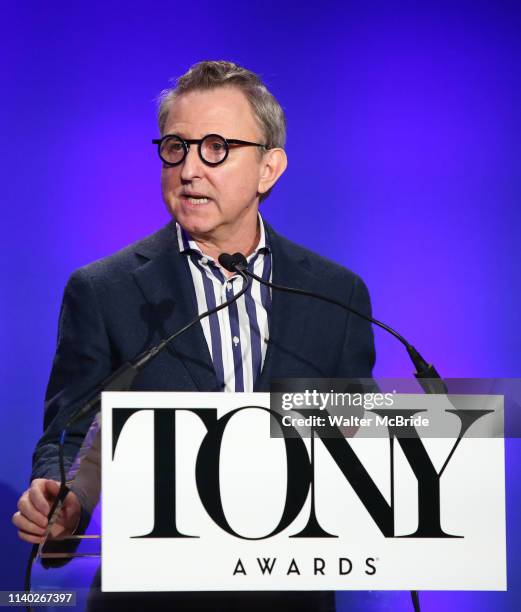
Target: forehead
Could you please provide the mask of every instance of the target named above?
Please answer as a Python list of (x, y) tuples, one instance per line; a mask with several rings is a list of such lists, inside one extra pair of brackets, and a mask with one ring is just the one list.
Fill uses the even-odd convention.
[(210, 133), (218, 133), (228, 138), (239, 137), (259, 137), (261, 131), (254, 115), (251, 105), (242, 91), (234, 87), (222, 87), (217, 89), (192, 91), (174, 98), (170, 105), (165, 127), (165, 133), (176, 133), (187, 138), (199, 138)]

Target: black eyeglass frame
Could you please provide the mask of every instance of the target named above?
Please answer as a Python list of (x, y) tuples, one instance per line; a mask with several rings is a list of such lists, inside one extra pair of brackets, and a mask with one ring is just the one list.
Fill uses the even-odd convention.
[[(227, 158), (229, 154), (230, 145), (263, 147), (265, 150), (269, 150), (269, 145), (236, 139), (227, 139), (218, 134), (211, 133), (206, 135), (200, 139), (185, 139), (176, 134), (168, 134), (159, 139), (153, 139), (151, 143), (158, 146), (158, 154), (161, 160), (166, 166), (173, 167), (182, 163), (186, 158), (190, 144), (198, 144), (198, 153), (202, 162), (209, 166), (214, 167), (223, 163)], [(215, 162), (211, 162), (205, 159), (202, 154), (202, 145), (205, 140), (213, 137), (217, 137), (223, 141), (225, 148), (225, 154), (222, 160)], [(164, 141), (171, 138), (174, 138), (181, 142), (184, 152), (184, 156), (177, 162), (173, 163), (164, 159), (161, 154), (161, 147)]]

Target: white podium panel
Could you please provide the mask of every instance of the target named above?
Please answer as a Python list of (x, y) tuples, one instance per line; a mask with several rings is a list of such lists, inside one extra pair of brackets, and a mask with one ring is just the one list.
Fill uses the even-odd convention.
[[(178, 393), (104, 393), (102, 408), (102, 588), (106, 591), (334, 590), (506, 590), (504, 446), (502, 437), (463, 437), (451, 456), (456, 437), (394, 439), (364, 435), (348, 438), (322, 439), (318, 430), (313, 438), (271, 437), (270, 425), (278, 422), (270, 411), (270, 394)], [(501, 409), (481, 417), (495, 422), (492, 427), (502, 429)]]

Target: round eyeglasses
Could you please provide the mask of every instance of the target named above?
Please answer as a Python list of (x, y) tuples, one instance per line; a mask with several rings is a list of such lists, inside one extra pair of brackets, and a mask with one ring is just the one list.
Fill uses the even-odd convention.
[(168, 134), (159, 139), (152, 140), (152, 144), (158, 145), (158, 154), (163, 163), (168, 166), (176, 166), (183, 162), (187, 155), (190, 145), (198, 145), (198, 151), (200, 159), (206, 164), (210, 166), (216, 166), (224, 162), (228, 156), (229, 152), (230, 146), (252, 146), (261, 147), (267, 150), (269, 147), (263, 144), (234, 139), (228, 139), (216, 134), (209, 134), (200, 139), (184, 139), (177, 135), (173, 134)]

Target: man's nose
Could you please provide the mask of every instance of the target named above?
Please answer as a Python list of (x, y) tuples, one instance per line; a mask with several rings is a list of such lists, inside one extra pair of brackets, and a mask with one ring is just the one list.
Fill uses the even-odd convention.
[(196, 145), (189, 145), (187, 154), (181, 165), (181, 179), (187, 181), (192, 180), (195, 178), (200, 178), (204, 171), (204, 165), (198, 154), (198, 150)]

